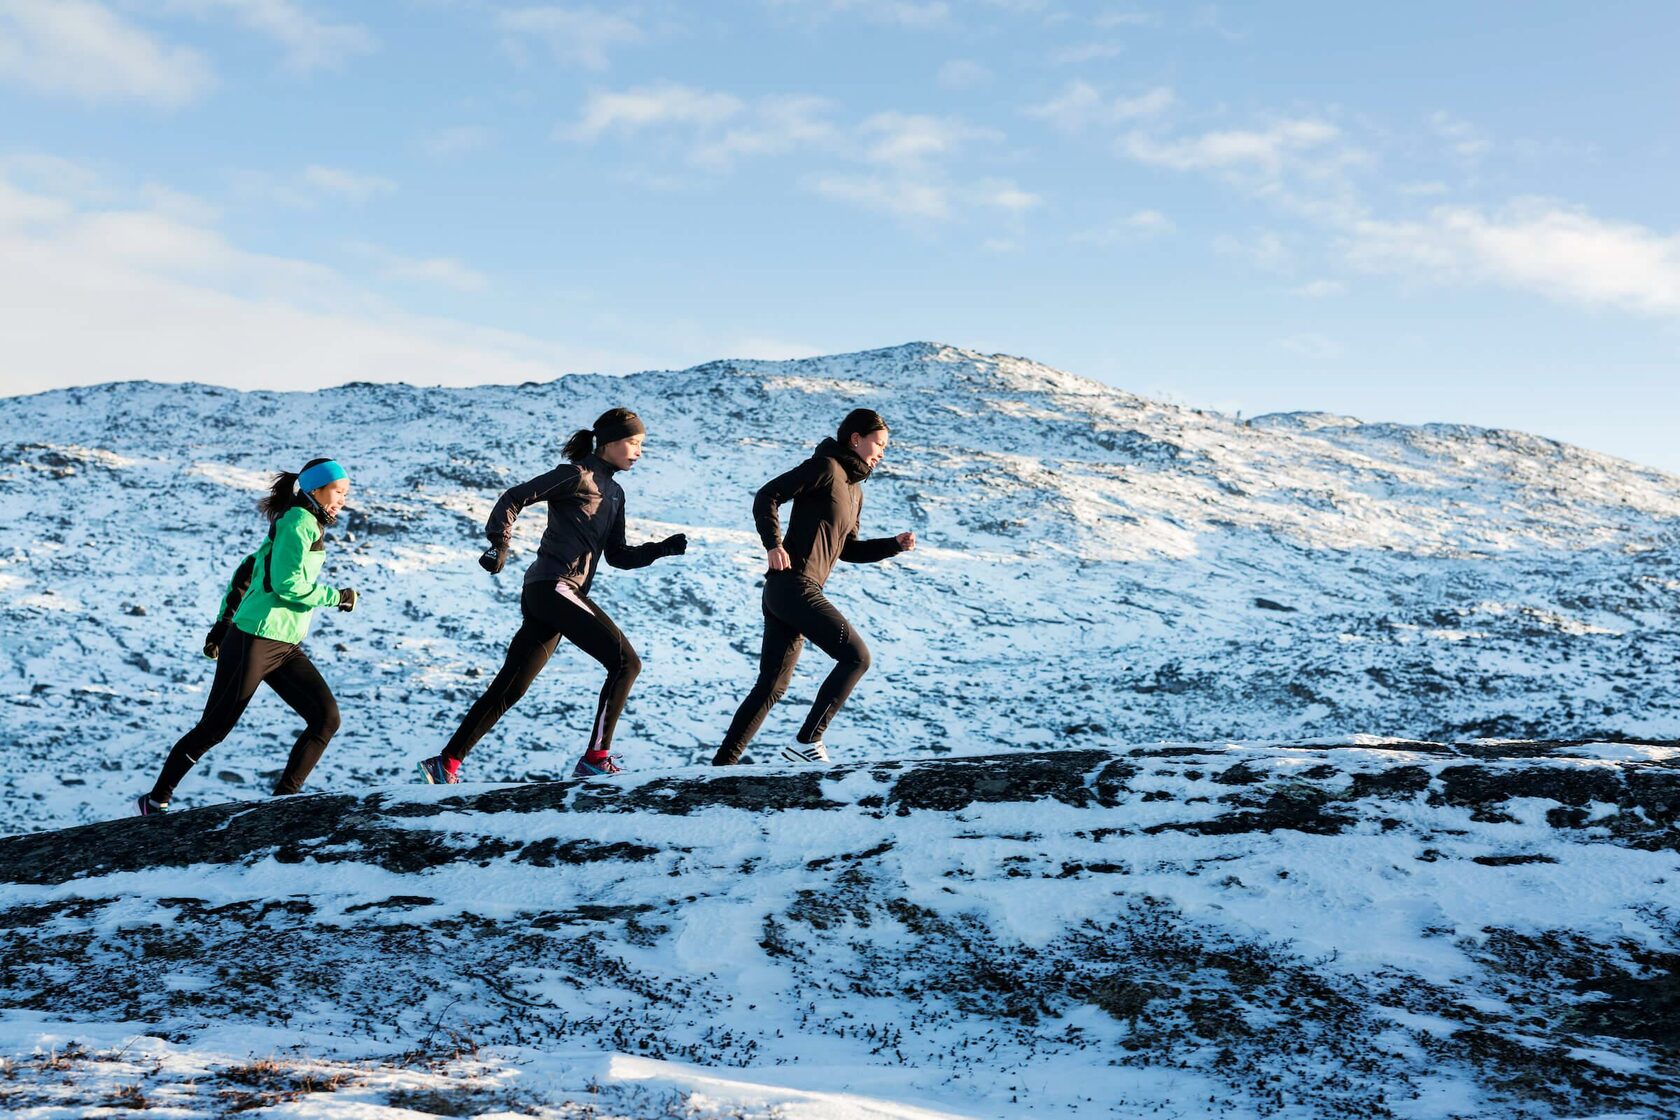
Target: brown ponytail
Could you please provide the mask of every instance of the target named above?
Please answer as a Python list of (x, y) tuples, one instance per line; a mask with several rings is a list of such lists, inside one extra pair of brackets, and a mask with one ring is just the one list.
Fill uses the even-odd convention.
[(588, 429), (580, 429), (569, 438), (563, 449), (563, 455), (567, 460), (575, 463), (581, 461), (595, 450), (595, 444), (593, 432)]

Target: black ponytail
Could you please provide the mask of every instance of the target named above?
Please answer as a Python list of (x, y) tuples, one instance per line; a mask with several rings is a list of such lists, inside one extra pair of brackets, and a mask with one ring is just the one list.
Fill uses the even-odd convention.
[[(291, 509), (302, 503), (302, 497), (297, 489), (298, 474), (284, 471), (274, 475), (269, 492), (257, 504), (258, 511), (271, 523), (277, 520)], [(318, 464), (331, 461), (325, 458), (317, 458), (305, 464), (305, 470)]]
[(580, 461), (592, 453), (595, 448), (594, 433), (588, 429), (580, 429), (569, 438), (563, 449), (563, 455), (567, 460), (575, 463)]

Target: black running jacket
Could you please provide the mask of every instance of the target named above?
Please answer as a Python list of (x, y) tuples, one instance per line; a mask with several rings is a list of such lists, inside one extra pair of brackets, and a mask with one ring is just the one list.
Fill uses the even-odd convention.
[[(862, 503), (861, 485), (871, 470), (861, 458), (832, 438), (825, 438), (809, 460), (766, 483), (755, 495), (753, 510), (755, 524), (766, 551), (780, 545), (788, 551), (794, 573), (820, 586), (824, 584), (838, 559), (853, 563), (874, 563), (898, 555), (902, 550), (895, 537), (859, 540), (858, 532)], [(780, 530), (779, 506), (790, 500), (794, 502), (785, 539)]]

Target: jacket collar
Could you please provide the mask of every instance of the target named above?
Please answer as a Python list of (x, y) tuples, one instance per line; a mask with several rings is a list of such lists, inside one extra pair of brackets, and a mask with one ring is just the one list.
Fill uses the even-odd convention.
[(839, 462), (845, 471), (850, 482), (854, 484), (861, 483), (869, 477), (872, 468), (859, 456), (849, 448), (839, 443), (836, 439), (830, 437), (822, 440), (816, 450), (816, 455), (831, 458)]
[(617, 469), (601, 458), (598, 454), (592, 452), (579, 461), (579, 465), (595, 473), (603, 474), (610, 479), (617, 473)]
[(332, 526), (337, 519), (328, 516), (322, 508), (313, 498), (308, 491), (300, 491), (301, 503), (315, 518), (321, 526)]

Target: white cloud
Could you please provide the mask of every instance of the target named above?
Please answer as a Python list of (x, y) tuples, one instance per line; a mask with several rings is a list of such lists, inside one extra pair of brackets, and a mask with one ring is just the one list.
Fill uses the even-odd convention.
[(944, 221), (952, 216), (952, 207), (948, 188), (938, 183), (882, 176), (857, 176), (831, 175), (816, 178), (812, 185), (818, 194), (857, 205), (866, 209), (887, 214), (906, 222), (922, 220)]
[(1405, 196), (1437, 196), (1449, 193), (1449, 189), (1446, 184), (1438, 181), (1425, 181), (1399, 184), (1395, 188), (1396, 192)]
[(148, 0), (148, 6), (165, 12), (182, 12), (200, 16), (229, 15), (248, 28), (277, 42), (285, 49), (288, 65), (296, 70), (309, 71), (339, 67), (351, 57), (371, 52), (377, 48), (377, 39), (365, 28), (355, 24), (330, 22), (316, 17), (290, 0)]
[(1042, 198), (1038, 195), (1023, 190), (1011, 183), (1004, 182), (981, 185), (980, 196), (985, 205), (1011, 212), (1020, 213), (1038, 207), (1042, 202)]
[(953, 159), (972, 143), (1000, 141), (1002, 134), (955, 118), (890, 111), (875, 114), (855, 125), (841, 125), (832, 119), (834, 104), (827, 99), (803, 95), (770, 95), (749, 103), (731, 94), (669, 84), (590, 94), (576, 121), (556, 128), (556, 138), (590, 142), (608, 134), (630, 134), (657, 127), (675, 130), (689, 143), (689, 159), (718, 171), (730, 168), (738, 157), (782, 154), (802, 147), (851, 161), (893, 168), (901, 172), (919, 171), (932, 162)]
[(1341, 282), (1329, 279), (1318, 279), (1297, 286), (1290, 289), (1290, 293), (1306, 298), (1319, 299), (1337, 296), (1345, 293), (1345, 287)]
[(979, 62), (969, 59), (952, 59), (943, 64), (938, 73), (938, 83), (942, 88), (961, 91), (974, 89), (989, 83), (993, 76), (992, 71)]
[(1341, 344), (1325, 335), (1314, 332), (1304, 332), (1278, 339), (1278, 346), (1304, 357), (1321, 360), (1330, 359), (1340, 356), (1343, 352)]
[(1154, 116), (1164, 111), (1174, 103), (1175, 96), (1169, 87), (1155, 87), (1138, 96), (1130, 98), (1117, 98), (1108, 106), (1111, 117), (1116, 120), (1126, 120)]
[(396, 192), (396, 184), (389, 179), (321, 165), (311, 165), (304, 170), (302, 177), (305, 184), (321, 192), (359, 202), (364, 202), (374, 197)]
[(135, 101), (174, 108), (195, 100), (214, 85), (214, 75), (206, 58), (189, 48), (168, 44), (93, 0), (0, 0), (0, 78), (38, 93), (68, 96), (89, 103)]
[(1026, 110), (1028, 116), (1046, 121), (1061, 131), (1077, 133), (1092, 127), (1111, 126), (1130, 121), (1157, 116), (1172, 106), (1176, 97), (1169, 87), (1156, 87), (1133, 97), (1107, 97), (1089, 83), (1078, 81), (1069, 84), (1054, 99)]
[(1363, 220), (1345, 231), (1344, 250), (1351, 262), (1369, 269), (1406, 272), (1438, 281), (1459, 282), (1477, 280), (1538, 293), (1558, 301), (1666, 316), (1680, 315), (1680, 234), (1664, 235), (1638, 224), (1605, 220), (1546, 199), (1519, 200), (1492, 214), (1469, 206), (1438, 206), (1425, 221)]
[(1171, 232), (1176, 229), (1175, 223), (1160, 211), (1149, 209), (1137, 210), (1126, 218), (1126, 224), (1132, 229), (1151, 234)]
[(1051, 55), (1051, 62), (1056, 65), (1069, 66), (1115, 58), (1124, 53), (1125, 48), (1118, 43), (1098, 42), (1090, 42), (1060, 49)]
[(918, 166), (931, 158), (951, 158), (967, 143), (974, 140), (995, 140), (1001, 138), (998, 132), (968, 125), (960, 120), (892, 111), (875, 114), (862, 123), (860, 131), (867, 145), (865, 157), (870, 162), (895, 166)]
[(646, 37), (636, 23), (622, 15), (604, 12), (591, 8), (575, 8), (547, 5), (504, 10), (498, 13), (495, 25), (510, 36), (510, 44), (518, 54), (519, 37), (529, 37), (543, 44), (557, 61), (595, 71), (605, 70), (610, 65), (609, 52), (619, 46), (637, 44)]
[[(723, 93), (672, 84), (613, 92), (598, 91), (590, 95), (576, 120), (555, 129), (556, 138), (588, 143), (607, 135), (633, 135), (658, 128), (658, 140), (672, 146), (695, 167), (714, 173), (730, 172), (740, 160), (801, 153), (807, 165), (817, 160), (831, 161), (835, 167), (805, 174), (800, 184), (818, 195), (892, 216), (908, 224), (949, 221), (961, 210), (989, 210), (1020, 214), (1040, 204), (1040, 197), (1012, 182), (985, 179), (965, 184), (959, 180), (957, 166), (970, 148), (1002, 140), (1002, 134), (956, 118), (894, 111), (881, 112), (855, 123), (835, 120), (836, 105), (826, 99), (801, 95), (765, 96), (751, 102)], [(693, 176), (628, 171), (626, 179), (662, 191), (686, 186)]]
[(442, 257), (419, 258), (402, 255), (368, 242), (354, 242), (349, 248), (373, 262), (383, 278), (438, 286), (464, 292), (482, 291), (489, 286), (489, 280), (484, 274), (455, 259)]
[(74, 211), (72, 205), (64, 199), (27, 192), (4, 178), (0, 178), (0, 233), (13, 230), (22, 231), (41, 225), (62, 221)]
[[(946, 176), (930, 172), (918, 174), (912, 171), (895, 174), (831, 175), (815, 177), (808, 184), (817, 194), (876, 212), (887, 214), (909, 227), (924, 230), (933, 225), (954, 221), (965, 211), (1000, 211), (1016, 218), (1042, 205), (1043, 198), (1006, 180), (987, 180), (966, 184), (953, 184)], [(1018, 242), (1012, 237), (992, 239), (1013, 246)]]
[(434, 157), (442, 158), (479, 150), (488, 146), (495, 136), (492, 130), (485, 126), (464, 125), (441, 128), (429, 132), (421, 138), (421, 146), (426, 153)]
[(1322, 149), (1340, 138), (1340, 131), (1334, 125), (1315, 119), (1283, 120), (1262, 131), (1248, 130), (1215, 131), (1188, 138), (1162, 140), (1140, 132), (1133, 132), (1122, 141), (1122, 152), (1139, 162), (1179, 170), (1256, 170), (1269, 175), (1277, 174), (1303, 154)]
[(1255, 267), (1266, 271), (1282, 273), (1290, 271), (1294, 265), (1294, 255), (1281, 235), (1272, 231), (1260, 231), (1248, 237), (1237, 237), (1229, 235), (1218, 235), (1213, 242), (1213, 246), (1218, 253), (1240, 259)]
[(945, 0), (767, 0), (772, 9), (808, 17), (846, 15), (857, 15), (871, 22), (913, 28), (930, 28), (947, 25), (951, 16), (951, 5)]
[(1207, 31), (1229, 42), (1237, 42), (1246, 38), (1246, 32), (1237, 30), (1224, 23), (1218, 6), (1210, 4), (1202, 7), (1189, 25), (1194, 30)]
[(728, 169), (738, 157), (778, 155), (800, 148), (834, 147), (839, 141), (840, 131), (826, 118), (833, 104), (822, 98), (795, 95), (765, 97), (751, 107), (747, 120), (715, 137), (701, 140), (693, 152), (693, 159), (699, 164), (718, 170)]
[(460, 291), (479, 291), (488, 287), (488, 279), (481, 273), (451, 258), (401, 258), (393, 261), (382, 273), (389, 278), (419, 281), (451, 288)]
[(88, 165), (60, 157), (34, 152), (0, 155), (0, 183), (9, 180), (19, 189), (32, 189), (48, 195), (93, 202), (107, 195), (107, 188), (98, 172)]
[(1063, 131), (1076, 132), (1088, 128), (1105, 110), (1104, 98), (1094, 85), (1084, 82), (1073, 82), (1054, 98), (1042, 104), (1030, 107), (1025, 111), (1027, 116), (1047, 121)]
[[(1600, 218), (1583, 209), (1550, 199), (1518, 198), (1497, 209), (1470, 205), (1438, 205), (1422, 218), (1391, 218), (1378, 213), (1348, 171), (1366, 162), (1366, 156), (1346, 143), (1339, 129), (1321, 119), (1284, 119), (1265, 129), (1208, 132), (1196, 137), (1163, 138), (1134, 131), (1122, 141), (1122, 153), (1150, 165), (1214, 174), (1330, 234), (1334, 250), (1355, 267), (1444, 284), (1490, 284), (1538, 294), (1558, 302), (1665, 317), (1680, 315), (1680, 232), (1663, 232), (1637, 223)], [(1216, 238), (1215, 248), (1277, 273), (1295, 269), (1295, 255), (1280, 235), (1267, 231), (1248, 239)], [(1448, 114), (1436, 114), (1431, 125), (1465, 160), (1478, 157), (1491, 147), (1476, 129)], [(1437, 195), (1447, 191), (1441, 183), (1399, 183), (1391, 189), (1403, 198)], [(1292, 290), (1316, 298), (1341, 292), (1335, 281), (1316, 281)]]
[(229, 173), (229, 183), (238, 201), (246, 205), (277, 206), (301, 210), (312, 210), (329, 201), (340, 200), (358, 204), (396, 192), (398, 184), (384, 177), (325, 165), (311, 165), (299, 171), (282, 174), (265, 171), (242, 170)]
[(75, 200), (32, 192), (0, 177), (0, 306), (0, 329), (8, 343), (0, 393), (20, 393), (127, 378), (193, 379), (243, 387), (314, 387), (357, 380), (460, 384), (539, 379), (577, 368), (637, 368), (638, 357), (587, 350), (570, 351), (524, 336), (404, 313), (334, 272), (309, 262), (248, 253), (232, 245), (216, 230), (151, 209), (82, 206)]
[(1451, 150), (1462, 160), (1473, 161), (1486, 153), (1490, 144), (1473, 125), (1444, 111), (1438, 111), (1431, 115), (1429, 122), (1433, 131), (1448, 144)]
[(1095, 25), (1102, 28), (1157, 26), (1160, 22), (1159, 16), (1153, 13), (1131, 10), (1116, 10), (1097, 16), (1094, 21)]
[(615, 92), (591, 92), (577, 123), (557, 132), (561, 136), (586, 141), (596, 139), (608, 132), (633, 132), (650, 127), (670, 125), (703, 126), (716, 125), (739, 114), (744, 104), (734, 96), (673, 84), (662, 84)]
[(1175, 232), (1178, 226), (1170, 217), (1155, 209), (1139, 209), (1119, 219), (1100, 226), (1075, 232), (1068, 239), (1073, 243), (1107, 247), (1111, 246), (1136, 243)]

